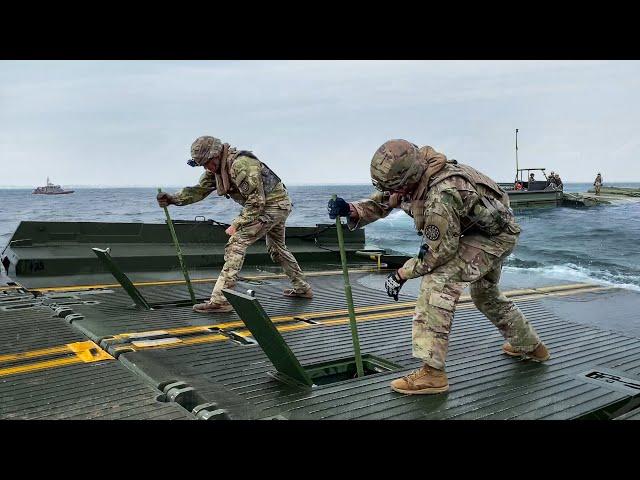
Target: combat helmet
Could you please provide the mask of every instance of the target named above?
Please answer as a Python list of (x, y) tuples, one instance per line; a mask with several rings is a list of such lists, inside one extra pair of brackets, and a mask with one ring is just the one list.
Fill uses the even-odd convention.
[(191, 158), (187, 163), (192, 166), (202, 166), (210, 160), (221, 153), (223, 149), (223, 145), (220, 139), (210, 136), (200, 136), (191, 144)]
[(371, 161), (370, 171), (373, 185), (380, 191), (393, 191), (401, 189), (403, 187), (410, 187), (418, 183), (424, 171), (425, 166), (419, 161), (419, 149), (415, 144), (401, 139), (395, 139), (385, 142), (376, 152)]

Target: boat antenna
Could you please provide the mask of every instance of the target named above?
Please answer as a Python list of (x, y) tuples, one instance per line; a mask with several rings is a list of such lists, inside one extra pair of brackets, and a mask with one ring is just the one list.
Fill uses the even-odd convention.
[(515, 144), (516, 164), (516, 181), (518, 181), (519, 166), (518, 161), (518, 146), (517, 142), (518, 132), (518, 128), (516, 128), (515, 133)]

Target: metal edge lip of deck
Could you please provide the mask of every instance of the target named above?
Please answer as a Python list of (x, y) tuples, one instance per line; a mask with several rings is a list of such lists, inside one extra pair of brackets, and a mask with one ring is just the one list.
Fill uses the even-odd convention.
[[(29, 291), (41, 293), (54, 292), (68, 292), (88, 290), (112, 288), (122, 288), (120, 284), (116, 283), (110, 283), (106, 284), (78, 285), (59, 287), (36, 287), (32, 288), (20, 287), (13, 288), (24, 288)], [(166, 281), (158, 281), (132, 282), (137, 287), (171, 285), (185, 285), (185, 280), (168, 280)], [(287, 278), (285, 274), (265, 274), (263, 275), (254, 275), (240, 276), (238, 280), (262, 280)], [(342, 275), (342, 270), (329, 270), (331, 271), (313, 272), (304, 273), (308, 277), (312, 277), (334, 275)], [(369, 267), (371, 268), (358, 268), (350, 269), (350, 271), (355, 273), (362, 272), (371, 272), (386, 271), (389, 269), (383, 268)], [(208, 278), (201, 278), (191, 279), (191, 283), (215, 283), (218, 277), (212, 277)]]

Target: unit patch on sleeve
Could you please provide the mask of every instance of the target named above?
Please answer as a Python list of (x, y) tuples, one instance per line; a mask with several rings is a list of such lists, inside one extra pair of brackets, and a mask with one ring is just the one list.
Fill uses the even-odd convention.
[(241, 182), (238, 187), (241, 193), (246, 196), (247, 195), (249, 194), (251, 190), (250, 185), (248, 181), (245, 180)]
[(432, 241), (434, 241), (438, 240), (440, 236), (440, 231), (439, 229), (436, 225), (430, 224), (425, 227), (424, 234), (426, 238)]

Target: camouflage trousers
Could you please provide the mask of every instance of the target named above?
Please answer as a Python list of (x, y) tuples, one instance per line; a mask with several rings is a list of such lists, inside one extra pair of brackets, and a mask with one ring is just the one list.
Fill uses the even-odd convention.
[[(470, 284), (470, 292), (473, 303), (498, 329), (504, 338), (518, 351), (526, 352), (534, 350), (540, 341), (536, 332), (515, 304), (499, 291), (498, 284), (501, 273), (502, 261), (515, 249), (516, 235), (502, 233), (500, 238), (486, 249), (482, 249), (482, 243), (489, 239), (478, 235), (468, 235), (461, 239), (458, 253), (452, 260), (438, 267), (423, 277), (413, 319), (412, 336), (413, 356), (421, 359), (430, 366), (437, 369), (444, 369), (448, 352), (449, 336), (456, 305), (463, 290)], [(490, 254), (486, 250), (491, 251), (497, 255)]]
[(268, 253), (273, 261), (280, 264), (292, 283), (295, 290), (300, 292), (308, 290), (310, 286), (292, 253), (288, 250), (285, 244), (285, 222), (291, 211), (291, 202), (287, 199), (265, 207), (264, 216), (270, 218), (270, 222), (259, 222), (242, 228), (232, 235), (226, 244), (224, 257), (225, 263), (213, 289), (210, 300), (213, 303), (228, 303), (222, 292), (224, 288), (233, 288), (236, 283), (238, 274), (243, 264), (247, 248), (261, 238), (266, 236), (266, 244)]

